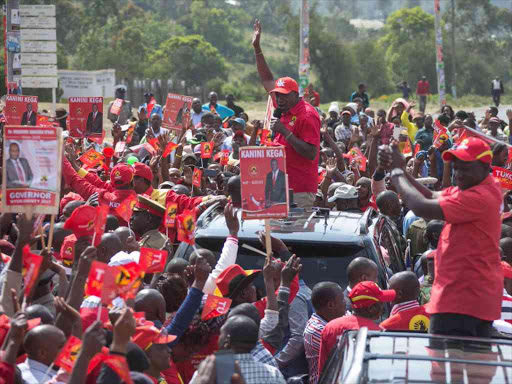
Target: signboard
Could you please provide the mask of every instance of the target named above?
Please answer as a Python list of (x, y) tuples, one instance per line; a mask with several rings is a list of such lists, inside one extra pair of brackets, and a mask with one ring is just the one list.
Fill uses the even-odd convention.
[(25, 40), (40, 40), (55, 41), (56, 39), (56, 30), (54, 29), (21, 29), (21, 37), (22, 41)]
[(57, 57), (56, 53), (23, 53), (21, 56), (21, 63), (22, 65), (31, 64), (57, 64)]
[(164, 116), (162, 123), (162, 126), (169, 129), (178, 130), (182, 130), (183, 126), (186, 129), (190, 120), (190, 114), (192, 102), (193, 98), (189, 96), (178, 95), (169, 93), (167, 97)]
[(23, 68), (23, 75), (26, 76), (57, 76), (57, 66), (55, 65), (24, 65)]
[(96, 71), (82, 71), (58, 70), (59, 88), (63, 89), (63, 98), (78, 97), (88, 97), (92, 95), (96, 95), (106, 98), (114, 98), (115, 74), (115, 70), (111, 69)]
[(285, 151), (284, 147), (244, 147), (240, 149), (240, 169), (242, 204), (242, 219), (272, 219), (286, 217), (288, 216), (288, 180), (286, 172)]
[(91, 137), (89, 136), (101, 138), (103, 131), (103, 97), (73, 97), (69, 99), (69, 114), (70, 118), (69, 131), (71, 137), (81, 138), (86, 136)]
[(56, 18), (54, 17), (44, 17), (38, 16), (40, 17), (21, 17), (21, 22), (20, 24), (21, 28), (30, 28), (34, 29), (39, 28), (51, 28), (55, 29), (56, 27)]
[(37, 121), (38, 101), (38, 96), (7, 95), (5, 104), (4, 115), (9, 125), (30, 125), (35, 126)]
[(21, 17), (32, 16), (36, 17), (39, 16), (55, 16), (56, 14), (55, 9), (55, 5), (20, 5), (19, 9)]
[(57, 88), (58, 84), (57, 78), (55, 77), (24, 77), (26, 76), (22, 77), (22, 86), (28, 88)]
[(3, 163), (2, 212), (25, 212), (28, 206), (34, 206), (33, 213), (57, 214), (59, 210), (61, 173), (62, 145), (60, 128), (50, 127), (35, 127), (6, 125), (4, 129)]
[(493, 176), (500, 182), (502, 189), (507, 190), (512, 190), (512, 171), (509, 170), (504, 168), (498, 167), (492, 167), (493, 171)]
[(21, 42), (21, 48), (24, 53), (38, 53), (36, 52), (46, 53), (57, 52), (57, 46), (56, 41), (29, 41), (25, 40)]
[(6, 37), (6, 45), (8, 52), (19, 53), (21, 52), (20, 36), (20, 32), (19, 31), (16, 31), (12, 32), (7, 32)]

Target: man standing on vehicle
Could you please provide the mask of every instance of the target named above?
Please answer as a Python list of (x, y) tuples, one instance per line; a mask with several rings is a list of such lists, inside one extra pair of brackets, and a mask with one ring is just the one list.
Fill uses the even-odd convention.
[(491, 337), (492, 321), (500, 318), (503, 283), (500, 261), (499, 241), (501, 232), (501, 215), (503, 198), (500, 185), (489, 172), (492, 159), (492, 152), (488, 144), (479, 138), (471, 137), (464, 140), (453, 149), (445, 151), (442, 157), (445, 162), (453, 162), (454, 176), (457, 186), (448, 188), (440, 192), (434, 192), (423, 186), (404, 170), (405, 162), (396, 142), (390, 147), (384, 146), (379, 149), (379, 162), (384, 169), (392, 169), (391, 178), (406, 206), (418, 216), (428, 219), (445, 220), (446, 224), (441, 234), (435, 257), (435, 278), (427, 311), (431, 315), (429, 332), (435, 334), (482, 337)]
[(290, 188), (294, 191), (294, 201), (300, 208), (313, 208), (318, 184), (318, 161), (320, 150), (320, 129), (321, 123), (318, 113), (313, 106), (299, 97), (298, 83), (290, 77), (281, 78), (274, 81), (274, 77), (265, 60), (260, 44), (261, 28), (260, 23), (257, 19), (254, 26), (253, 44), (258, 72), (263, 86), (272, 96), (277, 107), (275, 114), (281, 112), (280, 118), (273, 119), (271, 128), (275, 136), (273, 144), (284, 146), (286, 151), (286, 162)]

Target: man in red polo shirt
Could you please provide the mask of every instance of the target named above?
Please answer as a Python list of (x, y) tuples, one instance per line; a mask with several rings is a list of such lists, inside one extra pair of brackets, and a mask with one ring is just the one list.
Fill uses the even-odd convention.
[(382, 146), (379, 150), (379, 163), (386, 169), (392, 169), (391, 178), (406, 206), (418, 216), (428, 219), (445, 220), (446, 224), (441, 234), (435, 257), (435, 280), (432, 288), (430, 301), (427, 306), (427, 312), (431, 314), (429, 333), (466, 336), (491, 337), (492, 321), (500, 318), (503, 287), (500, 260), (499, 242), (501, 231), (501, 215), (503, 199), (500, 185), (489, 172), (492, 159), (492, 152), (489, 146), (479, 138), (471, 137), (464, 140), (454, 148), (443, 153), (443, 161), (453, 163), (454, 176), (457, 186), (438, 192), (433, 192), (420, 184), (404, 170), (405, 162), (395, 141), (392, 147)]
[(349, 330), (357, 330), (365, 326), (370, 330), (380, 330), (379, 326), (374, 321), (381, 317), (384, 306), (383, 303), (392, 301), (395, 297), (395, 291), (391, 290), (381, 290), (378, 285), (371, 281), (363, 281), (354, 286), (349, 295), (351, 302), (353, 315), (340, 317), (329, 322), (322, 331), (318, 368), (318, 374), (321, 375), (324, 366), (332, 350), (336, 345), (338, 336)]
[(412, 331), (426, 332), (429, 328), (430, 316), (426, 311), (424, 306), (420, 306), (418, 302), (418, 297), (420, 290), (420, 283), (415, 273), (408, 271), (404, 271), (393, 275), (389, 282), (389, 288), (395, 290), (396, 294), (393, 307), (389, 318), (380, 323), (380, 327), (385, 330)]
[(320, 129), (321, 123), (318, 113), (314, 107), (300, 98), (298, 85), (296, 81), (288, 77), (280, 78), (275, 81), (273, 75), (268, 66), (263, 55), (260, 44), (261, 26), (257, 19), (254, 28), (253, 44), (258, 72), (263, 86), (273, 97), (274, 103), (282, 113), (280, 119), (274, 119), (272, 123), (271, 128), (275, 135), (274, 144), (284, 146), (286, 151), (286, 162), (289, 186), (294, 192), (294, 201), (299, 207), (309, 208), (313, 207), (317, 190), (318, 180), (318, 164), (320, 141)]

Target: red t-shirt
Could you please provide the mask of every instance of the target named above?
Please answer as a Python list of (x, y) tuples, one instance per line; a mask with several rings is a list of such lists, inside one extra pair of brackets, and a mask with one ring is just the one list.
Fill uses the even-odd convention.
[(421, 80), (417, 83), (417, 92), (416, 90), (417, 95), (426, 95), (430, 93), (429, 86), (430, 88), (429, 83), (430, 82)]
[(426, 311), (424, 306), (419, 306), (414, 308), (406, 310), (401, 311), (390, 317), (384, 321), (380, 323), (380, 327), (385, 330), (408, 331), (428, 331), (430, 320), (430, 315)]
[(296, 105), (281, 117), (281, 121), (289, 131), (302, 140), (317, 147), (317, 154), (314, 160), (309, 160), (297, 152), (288, 142), (283, 135), (278, 134), (274, 140), (274, 144), (285, 146), (286, 156), (286, 163), (289, 186), (295, 193), (316, 193), (318, 188), (318, 162), (320, 150), (320, 128), (321, 124), (319, 116), (315, 108), (301, 99)]
[(373, 321), (369, 319), (353, 315), (345, 316), (330, 321), (325, 327), (322, 333), (321, 338), (318, 371), (321, 374), (323, 367), (329, 356), (332, 350), (336, 345), (337, 341), (337, 337), (342, 335), (346, 330), (357, 330), (363, 327), (366, 327), (370, 330), (380, 330), (379, 326)]
[(374, 198), (373, 194), (371, 198), (365, 206), (359, 208), (364, 212), (370, 207), (374, 208), (377, 212), (378, 210), (378, 209), (377, 205), (375, 201), (375, 196)]
[(503, 279), (500, 262), (499, 242), (501, 233), (501, 222), (500, 218), (503, 199), (500, 184), (490, 174), (482, 183), (466, 190), (461, 190), (457, 187), (451, 187), (444, 190), (438, 200), (445, 218), (446, 224), (440, 237), (435, 258), (435, 278), (431, 293), (431, 298), (427, 306), (428, 314), (453, 313), (469, 315), (483, 320), (492, 321), (500, 318), (503, 287)]

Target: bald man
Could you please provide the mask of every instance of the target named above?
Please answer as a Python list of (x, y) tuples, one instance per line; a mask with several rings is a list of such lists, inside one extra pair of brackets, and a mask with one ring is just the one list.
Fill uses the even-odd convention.
[(127, 240), (130, 236), (134, 238), (135, 238), (135, 235), (133, 231), (132, 231), (127, 227), (118, 227), (113, 233), (117, 235), (121, 241), (122, 245), (122, 251), (127, 252), (128, 252), (127, 244)]
[(105, 233), (102, 235), (100, 244), (97, 247), (97, 260), (104, 263), (108, 264), (110, 260), (114, 255), (123, 250), (123, 245), (121, 241), (117, 235), (113, 232), (111, 233)]
[(376, 203), (379, 210), (382, 214), (390, 218), (395, 224), (399, 232), (402, 232), (403, 228), (403, 221), (404, 217), (402, 214), (402, 207), (397, 193), (391, 190), (387, 190), (380, 193), (379, 194), (376, 199)]
[(211, 267), (213, 271), (217, 263), (217, 261), (214, 255), (211, 251), (207, 249), (201, 248), (202, 249), (197, 249), (197, 251), (192, 252), (192, 253), (189, 258), (189, 265), (195, 265), (198, 256), (204, 258), (208, 263)]
[(58, 354), (66, 342), (66, 338), (63, 332), (58, 328), (52, 325), (41, 325), (34, 328), (27, 333), (25, 337), (23, 346), (27, 354), (27, 360), (23, 363), (18, 365), (23, 379), (24, 383), (29, 384), (37, 384), (45, 382), (51, 379), (56, 375), (56, 371), (52, 369), (48, 371), (49, 366), (53, 363)]
[(351, 290), (354, 286), (363, 281), (372, 281), (378, 284), (378, 268), (375, 262), (367, 258), (363, 257), (358, 257), (351, 261), (347, 268), (347, 272), (349, 283), (347, 287), (344, 292), (346, 307), (347, 311), (352, 312), (352, 305), (351, 301), (349, 297)]
[(135, 304), (134, 308), (135, 312), (145, 312), (145, 319), (154, 323), (155, 327), (160, 329), (165, 321), (166, 311), (165, 312), (166, 306), (165, 300), (161, 293), (155, 289), (143, 289), (136, 294), (135, 300)]
[(177, 274), (181, 276), (186, 280), (187, 280), (185, 273), (185, 269), (189, 266), (189, 264), (185, 259), (179, 258), (172, 258), (174, 259), (170, 260), (166, 267), (165, 272), (168, 273), (172, 273)]
[(55, 223), (54, 227), (53, 238), (52, 246), (54, 249), (54, 255), (59, 255), (58, 259), (60, 259), (60, 251), (65, 238), (73, 233), (72, 231), (68, 229), (64, 229), (64, 224), (65, 223), (61, 222), (59, 223)]
[(418, 298), (420, 290), (420, 285), (415, 273), (408, 271), (403, 271), (392, 276), (389, 282), (389, 288), (395, 290), (396, 294), (395, 298), (393, 302), (394, 306), (388, 319), (380, 323), (380, 327), (386, 330), (422, 332), (428, 332), (430, 321), (430, 316), (426, 311), (424, 306), (420, 306), (418, 302)]
[(52, 314), (49, 309), (44, 306), (40, 304), (32, 304), (26, 308), (25, 312), (26, 314), (27, 320), (33, 319), (40, 318), (42, 324), (47, 324), (54, 325), (54, 318)]

